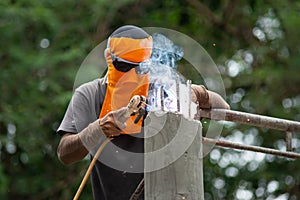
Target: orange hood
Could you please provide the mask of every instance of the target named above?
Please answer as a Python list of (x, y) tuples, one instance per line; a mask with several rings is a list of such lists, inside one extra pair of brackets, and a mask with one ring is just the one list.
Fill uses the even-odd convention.
[[(112, 63), (111, 54), (111, 50), (114, 54), (114, 55), (123, 59), (131, 62), (135, 62), (139, 63), (149, 59), (151, 55), (152, 49), (152, 40), (151, 36), (143, 39), (121, 38), (110, 38), (108, 42), (108, 46), (111, 47), (105, 50), (105, 54), (108, 66), (107, 79), (107, 88), (105, 97), (99, 117), (100, 118), (104, 117), (108, 112), (116, 110), (127, 105), (132, 97), (135, 95), (140, 95), (147, 96), (148, 92), (149, 78), (149, 74), (141, 75), (137, 74), (134, 68), (127, 72), (122, 72), (117, 70)], [(142, 120), (140, 120), (138, 124), (134, 124), (134, 120), (136, 116), (131, 116), (126, 122), (126, 128), (121, 132), (124, 134), (128, 134), (139, 133), (141, 130)]]

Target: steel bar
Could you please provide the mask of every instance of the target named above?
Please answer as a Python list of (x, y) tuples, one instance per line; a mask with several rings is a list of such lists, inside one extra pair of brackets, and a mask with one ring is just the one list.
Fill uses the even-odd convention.
[(191, 80), (187, 80), (188, 95), (188, 117), (191, 118)]
[(243, 124), (251, 125), (261, 127), (289, 132), (300, 133), (300, 122), (271, 117), (254, 114), (230, 110), (220, 109), (203, 110), (205, 109), (201, 110), (200, 111), (200, 117), (205, 118), (216, 120), (223, 120), (230, 121)]
[(179, 114), (180, 110), (180, 89), (179, 76), (177, 76), (176, 79), (176, 89), (177, 103), (177, 111)]
[(155, 103), (155, 107), (158, 107), (158, 90), (156, 87), (154, 91), (155, 93), (155, 100), (156, 98)]
[(160, 88), (160, 94), (161, 106), (161, 110), (164, 111), (164, 88), (162, 85)]
[(290, 151), (291, 153), (292, 149), (292, 133), (290, 132), (286, 132), (286, 151)]
[(245, 150), (263, 153), (275, 155), (279, 156), (288, 157), (286, 158), (300, 159), (300, 155), (299, 153), (289, 152), (285, 152), (277, 150), (261, 147), (253, 146), (242, 144), (232, 142), (224, 140), (211, 139), (211, 138), (204, 137), (203, 136), (202, 141), (204, 144), (208, 144), (215, 145), (228, 148), (232, 148), (236, 149)]

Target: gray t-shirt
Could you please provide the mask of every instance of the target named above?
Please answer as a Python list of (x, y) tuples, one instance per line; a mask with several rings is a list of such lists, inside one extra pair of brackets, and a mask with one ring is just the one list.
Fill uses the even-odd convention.
[(59, 134), (63, 134), (63, 132), (74, 133), (78, 133), (84, 129), (88, 124), (93, 122), (98, 119), (106, 91), (106, 87), (105, 78), (100, 79), (96, 79), (90, 82), (84, 84), (77, 88), (74, 93), (68, 107), (64, 117), (57, 131)]
[[(105, 77), (100, 79), (97, 79), (82, 85), (76, 89), (69, 104), (64, 117), (57, 131), (61, 136), (65, 133), (73, 133), (75, 134), (80, 132), (91, 123), (98, 119), (105, 96), (106, 92), (106, 81)], [(130, 173), (111, 168), (104, 163), (97, 160), (91, 174), (91, 180), (93, 189), (94, 199), (99, 200), (118, 200), (129, 199), (132, 194), (143, 177), (143, 173)], [(113, 145), (107, 145), (100, 156), (110, 159), (119, 166), (143, 166), (143, 156), (138, 159), (128, 156), (128, 154), (117, 151), (117, 147), (121, 148), (127, 152), (131, 152), (144, 153), (144, 139), (139, 137), (135, 137), (125, 134), (123, 134), (112, 140)], [(142, 194), (139, 199), (144, 199), (143, 194)], [(90, 152), (92, 159), (93, 152)]]

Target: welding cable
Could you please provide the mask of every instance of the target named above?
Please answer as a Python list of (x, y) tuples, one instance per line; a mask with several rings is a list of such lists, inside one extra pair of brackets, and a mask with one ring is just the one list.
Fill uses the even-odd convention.
[(78, 200), (81, 193), (86, 183), (93, 168), (97, 160), (102, 152), (104, 148), (104, 147), (114, 138), (110, 137), (106, 139), (101, 145), (98, 149), (91, 162), (89, 166), (81, 183), (73, 199), (74, 200)]
[[(81, 183), (73, 199), (73, 200), (77, 200), (79, 197), (85, 185), (94, 166), (97, 160), (102, 152), (104, 148), (108, 143), (110, 141), (114, 138), (112, 137), (108, 137), (100, 146), (97, 151), (92, 160), (89, 166)], [(131, 115), (134, 113), (134, 115), (137, 113), (138, 113), (137, 119), (135, 120), (136, 122), (140, 120), (140, 118), (146, 114), (146, 111), (140, 106), (144, 103), (145, 104), (146, 102), (143, 102), (147, 99), (142, 96), (137, 95), (133, 97), (130, 102), (127, 106), (127, 112), (132, 114), (125, 114), (127, 115)], [(141, 108), (135, 113), (134, 110), (137, 108)], [(135, 103), (138, 101), (139, 101), (136, 106)]]
[(143, 178), (137, 187), (135, 191), (132, 195), (129, 200), (138, 200), (138, 199), (142, 193), (144, 189), (144, 178)]

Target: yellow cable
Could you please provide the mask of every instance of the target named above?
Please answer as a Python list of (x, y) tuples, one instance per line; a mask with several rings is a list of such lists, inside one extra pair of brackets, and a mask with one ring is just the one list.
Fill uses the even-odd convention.
[(79, 197), (86, 183), (93, 168), (96, 162), (107, 143), (113, 139), (114, 138), (107, 138), (101, 145), (94, 156), (89, 166), (81, 183), (73, 199), (74, 200), (78, 200)]

